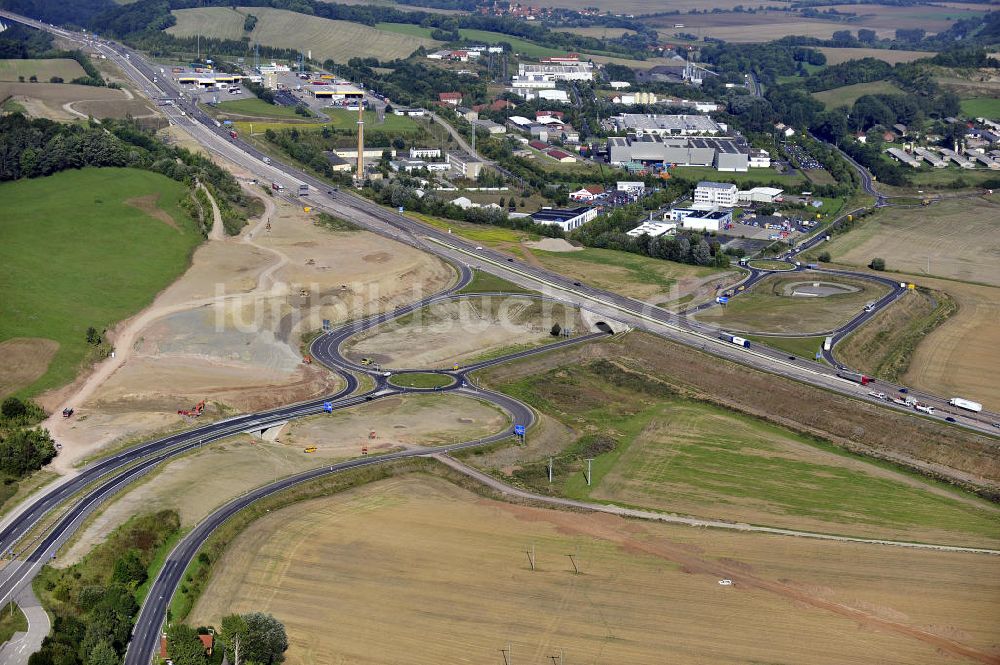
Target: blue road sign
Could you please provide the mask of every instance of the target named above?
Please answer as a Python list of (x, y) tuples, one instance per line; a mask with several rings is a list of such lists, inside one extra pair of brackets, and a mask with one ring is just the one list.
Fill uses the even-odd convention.
[(817, 351), (815, 355), (815, 360), (821, 360), (822, 358), (822, 352), (818, 351)]
[(403, 206), (399, 206), (398, 208), (398, 212), (401, 213), (405, 212), (404, 211), (404, 207)]
[(332, 413), (333, 409), (333, 407), (332, 402), (324, 402), (323, 406), (323, 410), (328, 413)]
[(516, 435), (523, 436), (525, 433), (525, 426), (523, 425), (515, 425), (514, 427), (514, 431)]
[(727, 304), (729, 299), (728, 297), (724, 296), (720, 296), (716, 298), (716, 299), (719, 304)]

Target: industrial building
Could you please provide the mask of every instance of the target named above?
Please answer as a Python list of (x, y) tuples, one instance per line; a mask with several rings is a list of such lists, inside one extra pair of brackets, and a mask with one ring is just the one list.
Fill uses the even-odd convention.
[(518, 67), (518, 77), (549, 77), (555, 81), (592, 81), (594, 69), (592, 62), (566, 61), (568, 62), (534, 64), (530, 63), (520, 63)]
[(735, 184), (706, 181), (699, 182), (694, 191), (693, 201), (697, 205), (703, 205), (733, 207), (738, 204), (737, 188)]
[(756, 187), (749, 190), (741, 190), (737, 192), (737, 198), (740, 203), (773, 203), (782, 201), (783, 190), (771, 187)]
[(316, 99), (328, 99), (334, 102), (351, 101), (356, 101), (364, 99), (364, 92), (351, 84), (342, 82), (332, 83), (315, 81), (310, 85), (303, 88)]
[(658, 164), (686, 166), (711, 166), (721, 171), (734, 172), (744, 172), (748, 170), (750, 147), (742, 137), (670, 137), (662, 138), (648, 134), (634, 137), (609, 137), (607, 144), (610, 163), (617, 165), (627, 165), (631, 163), (645, 164)]
[(728, 132), (726, 125), (718, 123), (711, 118), (703, 115), (623, 114), (616, 117), (614, 121), (620, 131), (637, 135), (648, 134), (664, 137), (673, 136), (701, 136), (722, 135)]
[(465, 153), (459, 152), (450, 152), (447, 156), (447, 162), (456, 174), (471, 179), (476, 179), (479, 175), (485, 166), (485, 163)]
[(914, 168), (919, 168), (921, 164), (919, 160), (915, 158), (900, 148), (892, 147), (886, 151), (888, 154), (897, 160)]
[(729, 227), (732, 223), (732, 211), (715, 208), (705, 210), (696, 205), (689, 208), (679, 209), (672, 209), (668, 214), (670, 219), (681, 223), (684, 229), (716, 232)]
[(531, 214), (531, 218), (537, 223), (558, 226), (565, 232), (571, 231), (596, 218), (597, 214), (597, 208), (582, 206), (577, 208), (567, 209), (544, 208)]

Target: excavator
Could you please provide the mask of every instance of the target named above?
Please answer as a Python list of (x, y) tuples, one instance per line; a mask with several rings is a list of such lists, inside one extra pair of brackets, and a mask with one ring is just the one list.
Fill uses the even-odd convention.
[(196, 405), (192, 409), (186, 410), (178, 410), (177, 413), (184, 416), (195, 417), (202, 415), (206, 404), (206, 400), (202, 400)]

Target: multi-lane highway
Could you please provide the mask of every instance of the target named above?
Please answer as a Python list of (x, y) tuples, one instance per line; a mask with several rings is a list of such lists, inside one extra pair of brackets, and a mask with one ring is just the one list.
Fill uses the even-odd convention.
[[(345, 388), (335, 395), (264, 412), (240, 416), (129, 448), (114, 456), (83, 468), (78, 475), (27, 502), (0, 530), (0, 552), (14, 551), (19, 557), (0, 572), (0, 601), (25, 584), (104, 500), (166, 459), (236, 433), (261, 430), (290, 419), (353, 406), (409, 390), (392, 386), (384, 375), (346, 360), (339, 352), (342, 342), (356, 333), (451, 296), (471, 279), (473, 266), (545, 293), (548, 297), (586, 308), (597, 314), (747, 365), (868, 400), (867, 390), (836, 377), (836, 368), (821, 367), (766, 347), (736, 348), (719, 340), (717, 329), (632, 299), (575, 282), (560, 275), (521, 263), (501, 252), (480, 248), (455, 236), (424, 225), (350, 193), (331, 191), (326, 184), (292, 167), (273, 161), (265, 165), (255, 147), (233, 140), (138, 53), (116, 44), (93, 42), (89, 37), (4, 12), (0, 15), (84, 43), (91, 43), (116, 62), (147, 96), (170, 103), (162, 107), (167, 117), (206, 147), (263, 179), (280, 181), (294, 191), (298, 182), (310, 185), (310, 204), (345, 217), (372, 231), (433, 253), (457, 267), (460, 278), (446, 293), (436, 294), (393, 312), (355, 323), (315, 340), (311, 351), (318, 360), (344, 376)], [(128, 662), (146, 663), (158, 636), (167, 603), (191, 556), (214, 528), (253, 501), (322, 475), (409, 456), (453, 450), (452, 446), (353, 460), (288, 478), (239, 498), (220, 509), (188, 535), (171, 554), (141, 613)], [(541, 351), (533, 350), (450, 372), (455, 382), (441, 390), (465, 393), (498, 405), (518, 424), (530, 425), (534, 417), (529, 408), (507, 397), (467, 386), (468, 371)], [(52, 524), (30, 543), (20, 542), (54, 510), (75, 498), (80, 497), (52, 520)], [(1000, 419), (995, 413), (974, 418), (955, 413), (963, 426), (990, 432), (989, 421)], [(367, 373), (375, 380), (374, 390), (357, 395), (358, 373)], [(922, 400), (947, 413), (953, 412), (942, 398), (922, 395)], [(510, 428), (487, 439), (457, 445), (465, 447), (509, 437)], [(583, 335), (542, 348), (578, 343), (591, 338)], [(884, 304), (903, 294), (895, 287)], [(848, 325), (855, 329), (866, 318), (861, 315)]]

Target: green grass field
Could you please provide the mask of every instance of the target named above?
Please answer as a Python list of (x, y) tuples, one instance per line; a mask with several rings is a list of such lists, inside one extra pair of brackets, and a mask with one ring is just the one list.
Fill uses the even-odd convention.
[(23, 76), (26, 81), (33, 75), (37, 76), (38, 82), (49, 82), (50, 78), (56, 76), (63, 78), (67, 82), (75, 78), (87, 75), (82, 67), (74, 60), (65, 58), (57, 59), (0, 59), (0, 81), (19, 81), (18, 76)]
[[(85, 169), (36, 179), (0, 184), (0, 284), (4, 293), (0, 323), (0, 340), (15, 338), (44, 338), (56, 341), (60, 346), (46, 372), (37, 380), (17, 392), (30, 396), (71, 381), (89, 354), (85, 334), (90, 325), (101, 331), (140, 310), (187, 268), (191, 253), (202, 239), (193, 221), (178, 203), (188, 194), (183, 184), (154, 173), (130, 169)], [(172, 219), (171, 225), (145, 211)]]
[[(242, 134), (250, 134), (252, 129), (253, 135), (263, 135), (268, 128), (277, 131), (285, 129), (296, 129), (300, 131), (318, 131), (327, 126), (338, 129), (356, 130), (357, 124), (357, 111), (352, 112), (345, 109), (328, 109), (324, 111), (330, 118), (330, 122), (326, 123), (313, 121), (314, 122), (251, 121), (242, 120), (234, 122), (234, 127)], [(386, 115), (383, 123), (378, 123), (374, 111), (365, 111), (365, 117), (366, 127), (370, 130), (376, 130), (406, 134), (417, 133), (420, 129), (414, 119), (406, 116)]]
[(763, 270), (789, 271), (794, 270), (795, 266), (790, 263), (783, 261), (764, 259), (756, 259), (754, 260), (748, 261), (748, 265), (755, 268)]
[[(502, 389), (556, 418), (579, 434), (556, 463), (556, 487), (549, 486), (545, 475), (548, 457), (523, 466), (513, 474), (520, 483), (573, 497), (760, 524), (852, 534), (890, 534), (964, 542), (997, 540), (996, 509), (975, 499), (961, 500), (946, 487), (848, 454), (828, 444), (725, 408), (672, 395), (669, 388), (652, 377), (628, 372), (607, 361), (597, 360), (584, 365), (568, 364), (504, 385)], [(586, 457), (593, 457), (593, 482), (589, 488), (583, 473)]]
[(828, 110), (841, 106), (852, 106), (857, 99), (865, 95), (878, 94), (903, 94), (902, 90), (890, 82), (886, 81), (875, 81), (875, 82), (856, 84), (813, 93), (813, 97), (822, 102)]
[(566, 51), (547, 47), (522, 39), (507, 34), (489, 31), (472, 29), (461, 29), (459, 32), (463, 39), (491, 44), (506, 42), (510, 44), (515, 53), (525, 56), (537, 58), (555, 56), (566, 55)]
[(214, 107), (223, 114), (231, 114), (239, 116), (251, 116), (265, 118), (279, 118), (306, 119), (297, 114), (294, 107), (275, 105), (256, 98), (221, 102)]
[(430, 373), (408, 373), (394, 375), (390, 377), (389, 382), (394, 385), (402, 387), (426, 389), (442, 387), (453, 384), (452, 378), (446, 375)]
[(990, 98), (981, 97), (977, 98), (961, 99), (960, 104), (962, 111), (966, 116), (973, 117), (984, 117), (995, 121), (1000, 119), (1000, 99), (996, 98)]

